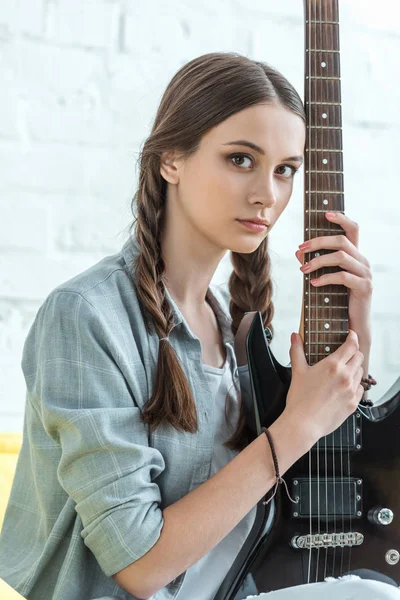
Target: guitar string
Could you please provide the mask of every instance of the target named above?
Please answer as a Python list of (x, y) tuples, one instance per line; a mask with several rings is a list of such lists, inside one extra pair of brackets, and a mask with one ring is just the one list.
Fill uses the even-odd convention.
[[(344, 487), (345, 485), (344, 480), (343, 457), (343, 429), (341, 426), (339, 431), (340, 447), (340, 468), (341, 478), (340, 482), (341, 502), (341, 522), (342, 526), (341, 529), (343, 533), (345, 531), (344, 516), (345, 509), (344, 496)], [(343, 574), (344, 548), (341, 544), (340, 561), (340, 567), (339, 572), (341, 577)], [(335, 19), (331, 19), (337, 22), (339, 21), (338, 16), (337, 7), (335, 6), (336, 10)], [(338, 40), (339, 35), (337, 31), (336, 36), (337, 34), (336, 46), (339, 50)], [(337, 176), (335, 173), (335, 183), (337, 187)], [(334, 28), (332, 34), (332, 41), (334, 41)], [(340, 138), (341, 130), (337, 130)], [(341, 206), (342, 210), (345, 206)], [(336, 481), (336, 476), (333, 480)], [(342, 200), (341, 205), (343, 202), (343, 195)]]
[[(332, 500), (333, 508), (333, 529), (332, 534), (334, 538), (337, 531), (336, 512), (336, 470), (334, 444), (335, 436), (333, 431), (331, 436), (332, 444), (331, 452), (332, 456), (332, 492), (333, 496)], [(325, 495), (326, 517), (326, 523), (327, 533), (329, 533), (329, 503), (330, 499), (328, 494), (327, 443), (325, 437)], [(328, 193), (329, 210), (338, 208), (335, 201), (332, 208), (330, 182), (330, 176), (331, 166), (332, 152), (328, 152), (328, 156), (326, 182)], [(332, 141), (332, 135), (329, 129), (327, 131), (327, 144), (325, 147), (324, 138), (324, 131), (322, 128), (322, 148), (331, 148)], [(327, 56), (324, 57), (324, 62), (328, 65), (327, 76), (335, 70), (330, 70), (331, 60), (333, 63), (333, 53), (326, 53)], [(325, 555), (324, 579), (327, 575), (329, 548), (327, 544)], [(331, 576), (333, 576), (336, 556), (336, 548), (334, 545), (333, 550), (333, 564)], [(324, 226), (331, 230), (331, 222), (327, 222), (326, 218), (324, 213)], [(322, 17), (327, 21), (334, 21), (333, 15), (329, 18), (330, 14), (326, 14)], [(327, 41), (324, 37), (321, 48), (327, 48)], [(333, 309), (327, 311), (329, 317), (333, 317)], [(331, 100), (328, 96), (327, 89), (325, 89), (325, 96), (328, 101)], [(325, 108), (327, 116), (329, 109), (329, 104)], [(326, 88), (329, 88), (329, 84), (326, 82)], [(327, 295), (329, 299), (332, 300), (332, 296)], [(326, 340), (328, 347), (331, 347)], [(327, 126), (330, 124), (328, 119)], [(332, 97), (332, 102), (335, 100)], [(332, 231), (329, 231), (330, 236)], [(332, 349), (328, 351), (331, 353)], [(330, 80), (324, 80), (327, 82)]]
[[(325, 437), (325, 495), (326, 517), (326, 526), (327, 532), (329, 535), (329, 507), (328, 480), (328, 475), (327, 442)], [(336, 479), (333, 475), (332, 479), (332, 490), (333, 496), (332, 500), (333, 506), (333, 536), (336, 532)], [(332, 153), (328, 153), (327, 183), (328, 195), (328, 201), (331, 201), (330, 178), (331, 163)], [(332, 471), (335, 476), (335, 462), (334, 441), (335, 439), (334, 432), (332, 432), (331, 441), (332, 439), (332, 447), (331, 451), (332, 457)], [(324, 139), (324, 130), (322, 130), (322, 148), (330, 148), (332, 141), (332, 137), (328, 128), (327, 135), (327, 146), (325, 146)], [(328, 66), (327, 73), (327, 77), (334, 70), (330, 68), (333, 57), (332, 52), (330, 57), (325, 55), (324, 61)], [(327, 575), (329, 549), (328, 545), (325, 553), (325, 558), (324, 579)], [(333, 572), (331, 576), (334, 574), (334, 566), (336, 555), (336, 549), (334, 545), (333, 552)], [(326, 218), (324, 214), (324, 227), (331, 229), (331, 223), (326, 221)], [(329, 15), (325, 14), (323, 19), (334, 21), (333, 14), (330, 20)], [(332, 319), (333, 314), (333, 309), (326, 311)], [(327, 43), (324, 38), (321, 48), (325, 48)], [(329, 108), (327, 104), (326, 109), (328, 115)], [(325, 95), (329, 102), (329, 100), (327, 92)], [(335, 201), (334, 209), (337, 209)], [(332, 206), (329, 206), (330, 210), (332, 210)], [(325, 85), (328, 87), (328, 83)], [(329, 119), (328, 124), (329, 127)]]
[[(308, 138), (309, 154), (307, 162), (309, 171), (308, 174), (308, 192), (309, 190), (308, 204), (310, 212), (308, 216), (309, 232), (308, 240), (310, 238), (311, 224), (311, 191), (311, 174), (312, 134), (312, 129), (309, 127), (312, 121), (311, 104), (311, 68), (311, 26), (310, 22), (312, 19), (312, 3), (307, 1), (305, 3), (306, 21), (308, 18), (308, 77), (308, 97), (309, 101), (307, 113), (308, 117), (308, 122), (307, 126), (308, 132)], [(311, 515), (312, 511), (312, 492), (311, 479), (312, 471), (311, 450), (310, 448), (309, 453), (309, 529), (310, 541), (312, 538), (312, 519)], [(311, 303), (310, 277), (306, 278), (306, 283), (305, 287), (308, 295), (308, 306), (309, 324), (311, 313), (310, 309)], [(308, 559), (308, 575), (307, 582), (310, 583), (311, 567), (312, 549), (310, 544)], [(309, 332), (309, 341), (311, 341), (311, 335)], [(309, 358), (309, 363), (311, 363), (311, 355)]]
[[(324, 443), (325, 485), (325, 523), (326, 533), (329, 534), (328, 507), (328, 483), (327, 472), (328, 474), (327, 463), (328, 458), (327, 449), (327, 436), (324, 436)], [(324, 36), (322, 22), (329, 19), (327, 17), (324, 2), (323, 7), (320, 3), (320, 11), (321, 13), (318, 20), (320, 21), (320, 43), (319, 47), (322, 50), (326, 47), (327, 41)], [(322, 64), (323, 60), (328, 65), (328, 61), (321, 51), (320, 56), (319, 75), (322, 75)], [(322, 149), (329, 148), (329, 144), (326, 145), (324, 137), (324, 129), (321, 129), (321, 145)], [(325, 549), (324, 578), (326, 577), (328, 554), (328, 545)], [(325, 356), (325, 346), (327, 342), (324, 335), (324, 344), (321, 344), (321, 350), (323, 347), (322, 358)], [(316, 170), (323, 170), (323, 167), (321, 166), (315, 160)], [(323, 215), (324, 228), (326, 225), (326, 218), (324, 213), (315, 213)], [(330, 190), (330, 180), (329, 173), (327, 177), (328, 185), (328, 193)], [(330, 156), (328, 151), (328, 170), (329, 172), (329, 162)], [(323, 172), (321, 175), (321, 181), (325, 178)], [(327, 310), (326, 312), (331, 316), (332, 311)], [(323, 190), (325, 187), (319, 187), (317, 188)], [(320, 87), (322, 90), (322, 80), (321, 81)], [(325, 97), (327, 98), (326, 89), (325, 91)], [(319, 204), (323, 208), (323, 203)], [(320, 109), (322, 112), (322, 103)], [(329, 141), (329, 132), (327, 137)], [(324, 255), (325, 251), (320, 253)], [(321, 102), (322, 100), (322, 92), (321, 94)], [(330, 194), (328, 194), (328, 198), (330, 198)], [(320, 356), (318, 356), (318, 360), (320, 360)], [(324, 155), (321, 152), (321, 157)], [(319, 306), (319, 301), (317, 305)]]
[[(348, 488), (349, 522), (349, 532), (352, 532), (352, 520), (351, 497), (351, 474), (350, 451), (350, 433), (349, 429), (350, 425), (348, 418), (346, 422), (347, 444), (347, 468)], [(343, 180), (343, 193), (344, 191), (344, 180), (343, 157), (343, 140), (342, 129), (340, 129), (342, 156), (341, 171), (343, 172), (342, 176)], [(349, 572), (351, 568), (352, 546), (351, 543), (348, 547), (348, 566), (347, 571)], [(338, 23), (337, 32), (337, 47), (340, 51), (340, 27)], [(336, 8), (337, 22), (339, 23), (340, 19), (339, 10), (339, 4), (338, 0), (335, 0)], [(347, 329), (348, 327), (348, 290), (347, 294), (344, 298), (345, 304), (347, 307)], [(357, 422), (353, 420), (357, 418), (354, 416), (352, 419), (353, 431)], [(340, 94), (338, 100), (341, 104), (341, 88), (339, 85), (339, 90)], [(356, 502), (357, 489), (354, 487), (355, 501)], [(344, 212), (344, 193), (342, 199), (343, 203), (342, 210)], [(342, 116), (341, 105), (340, 103), (339, 108), (340, 115)], [(337, 76), (341, 77), (340, 71)], [(339, 78), (339, 83), (342, 81)], [(340, 67), (340, 60), (339, 65)]]
[[(317, 530), (318, 540), (321, 533), (320, 494), (320, 440), (318, 440), (316, 449), (317, 497)], [(317, 31), (319, 35), (319, 44), (326, 41), (321, 39), (322, 27), (317, 21), (321, 21), (321, 14), (318, 14), (318, 2), (315, 0), (314, 15), (311, 20), (311, 27), (314, 26), (314, 50), (325, 47), (318, 44)], [(322, 108), (322, 105), (310, 105), (315, 106), (313, 122), (315, 129), (315, 138), (316, 142), (314, 146), (316, 150), (320, 147), (318, 143), (318, 125), (320, 125), (320, 112)], [(318, 581), (319, 564), (320, 554), (320, 546), (317, 545), (315, 572), (315, 581)], [(317, 67), (317, 52), (313, 52), (314, 65), (313, 74), (319, 77), (319, 70)], [(316, 191), (323, 189), (319, 187), (320, 182), (319, 180), (318, 165), (315, 170), (315, 180)], [(319, 87), (322, 102), (322, 80), (316, 78), (315, 83), (315, 92)], [(320, 297), (316, 294), (315, 298), (316, 314), (317, 319), (321, 316), (318, 302)], [(319, 234), (318, 230), (319, 222), (318, 215), (322, 213), (315, 212), (315, 221), (317, 227), (315, 233)], [(317, 331), (316, 342), (320, 341), (319, 336), (319, 325), (320, 321), (317, 320), (315, 330)], [(320, 359), (320, 353), (319, 348), (320, 344), (317, 343), (316, 356), (316, 364)], [(314, 202), (316, 210), (318, 207), (318, 194), (315, 194), (316, 198)], [(315, 164), (317, 164), (317, 151), (315, 154)], [(322, 268), (322, 275), (325, 270)], [(311, 254), (308, 258), (312, 259)], [(322, 128), (320, 133), (323, 134)], [(321, 9), (321, 2), (319, 6)]]

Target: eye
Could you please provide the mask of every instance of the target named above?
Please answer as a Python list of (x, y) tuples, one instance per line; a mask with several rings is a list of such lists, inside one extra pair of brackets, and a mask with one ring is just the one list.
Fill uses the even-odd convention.
[(286, 164), (278, 167), (278, 169), (284, 168), (288, 168), (291, 171), (288, 176), (284, 175), (285, 179), (286, 178), (294, 177), (297, 172), (300, 169), (297, 169), (291, 165)]
[[(236, 161), (236, 159), (247, 159), (251, 161), (254, 165), (254, 163), (253, 159), (249, 156), (245, 154), (239, 153), (235, 154), (233, 154), (228, 157), (231, 161), (234, 160)], [(235, 166), (241, 166), (236, 162), (234, 162)]]

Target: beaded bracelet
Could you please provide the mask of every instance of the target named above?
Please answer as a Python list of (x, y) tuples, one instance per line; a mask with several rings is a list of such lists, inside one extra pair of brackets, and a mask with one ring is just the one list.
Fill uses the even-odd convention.
[(293, 503), (297, 503), (297, 501), (292, 499), (289, 493), (287, 485), (285, 481), (280, 474), (278, 462), (272, 437), (268, 429), (262, 426), (261, 431), (265, 433), (269, 442), (275, 470), (276, 477), (276, 481), (274, 491), (270, 498), (266, 501), (263, 502), (264, 505), (268, 504), (276, 494), (278, 485), (284, 483), (288, 497)]
[(377, 382), (369, 373), (367, 377), (363, 377), (361, 381), (361, 384), (364, 388), (364, 390), (368, 390), (372, 388), (370, 387), (377, 384)]
[[(364, 389), (364, 392), (370, 390), (372, 385), (376, 385), (378, 383), (377, 382), (369, 373), (368, 376), (362, 378), (361, 383)], [(373, 402), (372, 401), (368, 399), (363, 397), (360, 402), (359, 404), (362, 406), (369, 407), (373, 406)]]

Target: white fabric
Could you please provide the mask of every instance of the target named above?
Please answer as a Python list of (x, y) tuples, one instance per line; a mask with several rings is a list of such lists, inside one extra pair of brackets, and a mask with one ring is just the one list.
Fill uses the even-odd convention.
[(319, 600), (323, 597), (323, 600), (400, 600), (400, 589), (392, 585), (368, 579), (362, 579), (355, 575), (348, 575), (335, 579), (329, 577), (323, 582), (301, 585), (261, 594), (257, 595), (247, 596), (246, 600)]
[[(187, 570), (182, 586), (175, 600), (186, 600), (190, 599), (203, 600), (212, 600), (234, 561), (249, 533), (254, 522), (256, 506), (239, 522), (237, 526), (208, 553)], [(203, 365), (207, 378), (214, 404), (214, 420), (213, 424), (215, 433), (213, 456), (211, 467), (210, 477), (222, 468), (236, 456), (237, 452), (226, 448), (223, 444), (232, 434), (236, 426), (239, 415), (240, 404), (239, 403), (240, 393), (233, 384), (232, 372), (236, 365), (236, 360), (232, 346), (226, 344), (227, 358), (222, 368), (216, 368), (207, 365)], [(228, 389), (234, 400), (233, 413), (230, 419), (230, 429), (225, 416), (225, 403)]]

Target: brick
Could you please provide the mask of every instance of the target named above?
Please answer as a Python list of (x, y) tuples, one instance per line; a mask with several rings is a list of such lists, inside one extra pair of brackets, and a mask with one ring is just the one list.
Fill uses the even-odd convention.
[(49, 243), (54, 250), (59, 253), (90, 253), (95, 254), (101, 252), (112, 254), (119, 242), (122, 247), (123, 241), (116, 232), (123, 232), (133, 219), (127, 206), (125, 207), (115, 198), (87, 197), (79, 196), (72, 199), (68, 197), (57, 198), (57, 202), (52, 203), (49, 209), (50, 232)]
[(47, 223), (47, 204), (46, 199), (39, 195), (22, 192), (16, 192), (8, 191), (3, 195), (2, 216), (0, 222), (0, 252), (14, 251), (21, 252), (28, 251), (45, 252), (49, 233)]
[(389, 33), (398, 34), (398, 25), (400, 17), (400, 5), (392, 0), (381, 0), (379, 3), (379, 11), (376, 4), (367, 2), (363, 0), (347, 0), (344, 2), (340, 3), (340, 21), (349, 26), (354, 26), (358, 29), (374, 30)]
[(84, 194), (89, 195), (93, 194), (111, 198), (115, 196), (124, 200), (130, 198), (134, 188), (135, 168), (135, 161), (131, 153), (125, 150), (100, 149), (57, 145), (58, 144), (35, 144), (26, 152), (16, 143), (0, 144), (0, 160), (3, 170), (3, 176), (0, 182), (0, 194), (7, 190), (52, 193)]
[(56, 0), (47, 4), (46, 25), (46, 38), (59, 44), (73, 44), (90, 47), (112, 49), (115, 45), (118, 32), (120, 12), (119, 3), (112, 0), (87, 0), (83, 2), (79, 0)]
[(38, 37), (42, 36), (43, 32), (44, 6), (44, 0), (2, 0), (0, 4), (0, 24), (6, 25), (12, 33), (25, 34), (33, 35)]

